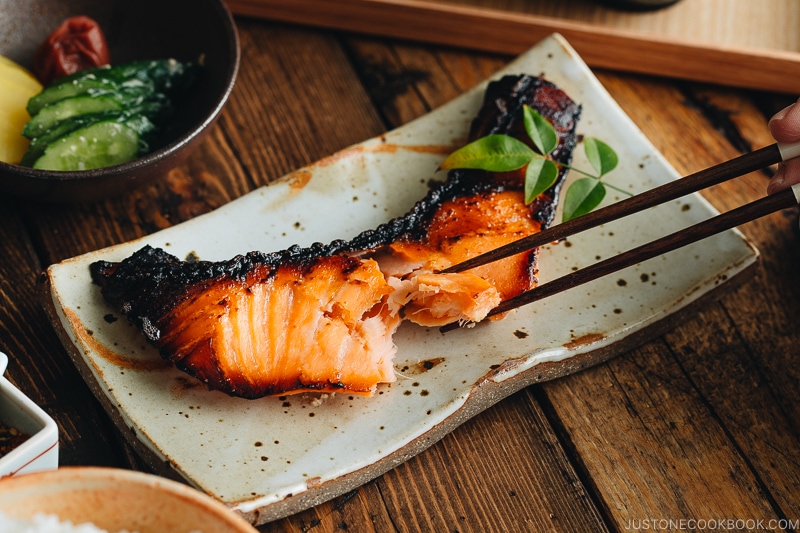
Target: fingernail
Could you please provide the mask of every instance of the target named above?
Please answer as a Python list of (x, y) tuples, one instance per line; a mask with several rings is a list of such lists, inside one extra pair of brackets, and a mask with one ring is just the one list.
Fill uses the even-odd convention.
[(774, 114), (771, 118), (769, 122), (778, 121), (776, 120), (781, 120), (785, 117), (788, 112), (795, 104), (788, 106)]
[(790, 114), (795, 115), (795, 116), (800, 115), (800, 99), (798, 99), (798, 100), (795, 104), (788, 106), (787, 107), (784, 111), (784, 118), (786, 114)]
[(781, 190), (782, 187), (785, 180), (785, 170), (783, 165), (779, 165), (779, 167), (771, 179), (768, 185), (767, 190), (767, 194), (773, 194)]
[(776, 113), (770, 118), (769, 122), (771, 122), (784, 119), (790, 110), (794, 109), (794, 113), (800, 113), (800, 98), (795, 104), (791, 104)]

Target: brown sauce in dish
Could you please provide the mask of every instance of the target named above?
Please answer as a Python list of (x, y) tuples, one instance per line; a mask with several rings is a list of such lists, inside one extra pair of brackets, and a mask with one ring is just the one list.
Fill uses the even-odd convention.
[(0, 459), (27, 440), (29, 436), (21, 431), (2, 422), (0, 422)]

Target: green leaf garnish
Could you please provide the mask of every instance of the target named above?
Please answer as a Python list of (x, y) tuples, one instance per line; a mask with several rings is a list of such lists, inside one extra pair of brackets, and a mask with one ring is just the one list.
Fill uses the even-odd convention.
[(563, 213), (563, 221), (565, 222), (583, 215), (593, 210), (601, 203), (604, 198), (606, 193), (606, 189), (604, 185), (599, 179), (591, 177), (577, 179), (568, 189), (565, 194)]
[[(440, 166), (441, 170), (454, 169), (481, 169), (494, 172), (503, 172), (516, 170), (526, 166), (524, 188), (525, 203), (529, 204), (556, 182), (561, 169), (570, 168), (586, 176), (573, 182), (566, 191), (562, 220), (567, 221), (583, 215), (595, 209), (606, 196), (606, 186), (599, 180), (616, 167), (619, 161), (616, 152), (607, 144), (593, 137), (587, 137), (583, 139), (585, 153), (590, 164), (596, 172), (596, 176), (553, 160), (552, 153), (558, 146), (559, 139), (555, 127), (543, 116), (528, 105), (523, 105), (524, 127), (533, 144), (541, 152), (538, 153), (523, 142), (505, 134), (491, 134), (472, 142), (450, 154)], [(609, 184), (614, 189), (621, 190)]]
[(558, 176), (558, 169), (556, 165), (553, 161), (543, 158), (537, 158), (532, 160), (527, 167), (524, 188), (525, 203), (528, 204), (554, 184)]
[(598, 177), (602, 176), (613, 170), (618, 165), (618, 156), (609, 145), (598, 139), (591, 137), (584, 138), (584, 149), (589, 162), (598, 174)]
[(550, 122), (528, 105), (523, 105), (524, 124), (527, 133), (542, 155), (546, 155), (551, 153), (558, 145), (558, 138), (557, 133), (554, 127)]
[(529, 146), (511, 136), (500, 134), (492, 134), (476, 140), (457, 150), (448, 156), (440, 166), (440, 169), (450, 169), (459, 168), (480, 169), (497, 172), (509, 171), (521, 168), (527, 164), (535, 153)]

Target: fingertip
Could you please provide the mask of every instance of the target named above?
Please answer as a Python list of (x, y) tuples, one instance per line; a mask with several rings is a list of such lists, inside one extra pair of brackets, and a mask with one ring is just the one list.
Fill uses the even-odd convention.
[(773, 137), (780, 142), (795, 142), (800, 136), (800, 98), (797, 102), (779, 111), (772, 116), (768, 122), (768, 127)]
[(770, 118), (769, 123), (772, 123), (783, 119), (791, 108), (797, 104), (792, 104), (777, 112)]
[(785, 167), (781, 164), (773, 176), (770, 180), (767, 186), (767, 194), (773, 194), (780, 191), (783, 187), (785, 179)]

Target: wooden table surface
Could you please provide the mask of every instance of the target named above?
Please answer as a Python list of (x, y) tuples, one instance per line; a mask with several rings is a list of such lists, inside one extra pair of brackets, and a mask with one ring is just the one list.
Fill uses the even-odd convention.
[[(749, 282), (696, 309), (684, 323), (638, 348), (576, 374), (522, 390), (470, 420), (420, 454), (353, 492), (289, 517), (260, 526), (261, 531), (450, 531), (573, 531), (690, 530), (800, 530), (800, 240), (797, 209), (765, 217), (740, 228), (763, 254), (757, 273)], [(238, 17), (242, 51), (241, 69), (232, 97), (203, 146), (163, 181), (118, 198), (85, 205), (47, 205), (5, 197), (0, 200), (0, 349), (11, 356), (7, 377), (55, 418), (60, 428), (60, 465), (103, 465), (146, 470), (75, 370), (42, 309), (39, 275), (48, 265), (92, 250), (137, 238), (208, 212), (303, 165), (401, 125), (449, 101), (505, 65), (512, 57), (369, 37)], [(597, 77), (678, 172), (687, 174), (773, 142), (765, 123), (774, 112), (795, 100), (797, 95), (763, 93), (596, 70)], [(721, 211), (763, 196), (770, 169), (710, 189), (703, 194)]]

